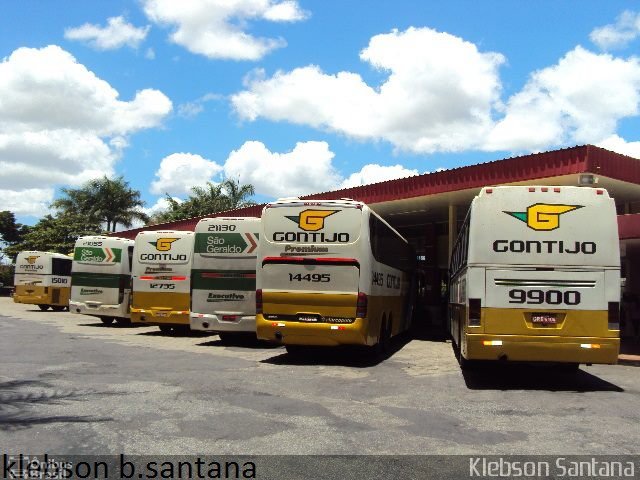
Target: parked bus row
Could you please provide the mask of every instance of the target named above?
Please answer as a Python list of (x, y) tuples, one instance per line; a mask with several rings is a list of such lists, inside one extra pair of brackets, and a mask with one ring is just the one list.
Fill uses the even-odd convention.
[[(413, 301), (412, 293), (416, 257), (408, 242), (365, 204), (351, 200), (303, 201), (296, 199), (285, 199), (271, 203), (265, 208), (262, 218), (210, 218), (201, 220), (193, 231), (141, 231), (134, 241), (114, 237), (94, 236), (80, 238), (75, 245), (72, 267), (66, 284), (71, 312), (97, 316), (106, 324), (115, 321), (158, 326), (164, 333), (197, 330), (218, 333), (223, 341), (237, 334), (251, 334), (260, 339), (283, 344), (291, 351), (307, 346), (367, 345), (383, 352), (388, 348), (391, 337), (407, 330), (411, 320)], [(46, 301), (15, 295), (16, 302), (46, 304)], [(43, 259), (49, 255), (41, 252), (23, 252)]]
[[(24, 251), (17, 259), (15, 301), (61, 308), (68, 297), (70, 311), (100, 317), (105, 324), (114, 321), (153, 325), (166, 332), (197, 330), (218, 333), (224, 342), (238, 333), (256, 335), (258, 339), (284, 344), (291, 353), (307, 346), (367, 345), (377, 352), (386, 351), (392, 337), (409, 329), (414, 307), (416, 255), (407, 241), (364, 203), (346, 199), (310, 201), (294, 198), (275, 201), (265, 207), (261, 218), (210, 218), (201, 220), (193, 231), (143, 231), (133, 241), (111, 237), (83, 237), (77, 241), (73, 256), (73, 267), (61, 276), (60, 265), (71, 260), (60, 255)], [(448, 328), (463, 369), (479, 360), (560, 362), (572, 367), (582, 363), (616, 363), (619, 347), (620, 262), (614, 201), (603, 188), (541, 187), (486, 187), (473, 201), (454, 246), (450, 267)], [(41, 273), (51, 279), (34, 280), (34, 267), (23, 267), (25, 262), (42, 266)], [(52, 288), (60, 289), (54, 302)]]

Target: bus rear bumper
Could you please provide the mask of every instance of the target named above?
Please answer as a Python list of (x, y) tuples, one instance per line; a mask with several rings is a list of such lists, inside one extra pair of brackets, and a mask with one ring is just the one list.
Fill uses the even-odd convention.
[(131, 308), (131, 323), (136, 324), (142, 324), (158, 326), (162, 325), (173, 326), (190, 325), (189, 316), (189, 311), (175, 311), (165, 310), (145, 309)]
[(465, 357), (470, 360), (497, 360), (535, 362), (555, 362), (578, 363), (611, 364), (617, 363), (620, 342), (619, 338), (571, 337), (547, 336), (543, 337), (537, 336), (468, 334), (467, 339)]
[(81, 302), (69, 301), (69, 311), (73, 313), (103, 317), (107, 317), (130, 318), (129, 313), (125, 312), (122, 306), (118, 305), (92, 305)]
[(50, 297), (47, 295), (14, 295), (13, 299), (14, 303), (31, 304), (50, 304)]
[(349, 324), (311, 323), (289, 321), (267, 320), (260, 313), (256, 318), (256, 332), (258, 339), (290, 345), (327, 346), (354, 345), (371, 345), (375, 339), (371, 339), (367, 343), (367, 319), (356, 318), (354, 322)]
[(256, 315), (240, 316), (233, 320), (222, 320), (219, 315), (211, 314), (192, 313), (190, 317), (190, 326), (192, 330), (212, 332), (245, 332), (254, 333), (256, 330)]

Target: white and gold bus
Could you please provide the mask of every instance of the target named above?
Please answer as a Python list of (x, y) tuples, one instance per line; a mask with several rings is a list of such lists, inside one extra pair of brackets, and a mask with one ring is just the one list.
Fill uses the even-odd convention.
[(99, 317), (104, 324), (111, 324), (114, 320), (121, 324), (130, 323), (130, 315), (131, 271), (134, 241), (117, 237), (95, 236), (86, 236), (78, 239), (75, 244), (72, 271), (72, 280), (71, 295), (69, 306), (71, 312)]
[(473, 201), (454, 248), (450, 265), (450, 302), (449, 317), (450, 331), (463, 369), (475, 360), (558, 362), (574, 370), (581, 363), (616, 363), (619, 350), (620, 257), (615, 203), (605, 189), (597, 188), (558, 186), (501, 186), (483, 188)]
[(24, 251), (17, 254), (14, 281), (15, 288), (14, 297), (14, 303), (36, 304), (43, 311), (50, 308), (55, 311), (61, 311), (68, 307), (70, 294), (72, 260), (69, 256), (57, 253), (36, 251)]
[(162, 332), (189, 332), (190, 287), (191, 261), (193, 254), (194, 232), (173, 231), (145, 231), (138, 233), (135, 240), (132, 270), (132, 282), (133, 286), (131, 312), (131, 322), (159, 326)]
[(191, 329), (218, 333), (222, 341), (228, 341), (238, 334), (251, 334), (255, 336), (256, 327), (255, 314), (256, 261), (260, 222), (260, 218), (235, 218), (219, 217), (200, 220), (195, 229), (195, 241), (192, 268)]
[(362, 202), (347, 199), (310, 201), (295, 199), (283, 199), (267, 205), (263, 210), (257, 264), (256, 318), (258, 338), (284, 344), (289, 351), (300, 351), (302, 346), (367, 345), (381, 351), (387, 351), (391, 337), (407, 330), (410, 325), (413, 297), (411, 293), (415, 259), (413, 250), (404, 238)]

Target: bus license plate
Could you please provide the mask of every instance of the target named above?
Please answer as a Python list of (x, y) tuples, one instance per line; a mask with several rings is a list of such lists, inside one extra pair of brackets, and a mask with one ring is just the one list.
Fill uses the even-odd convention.
[(319, 319), (317, 316), (311, 315), (299, 315), (298, 317), (298, 321), (301, 322), (314, 323), (319, 321)]
[(158, 317), (167, 317), (169, 316), (169, 312), (155, 312), (155, 314), (154, 315)]
[(556, 316), (553, 314), (532, 314), (531, 319), (532, 323), (537, 324), (547, 325), (556, 324), (557, 322)]

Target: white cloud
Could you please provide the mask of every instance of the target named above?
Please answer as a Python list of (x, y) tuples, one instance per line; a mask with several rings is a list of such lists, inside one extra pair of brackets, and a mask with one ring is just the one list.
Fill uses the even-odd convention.
[(613, 57), (608, 54), (596, 54), (578, 46), (562, 58), (556, 65), (534, 72), (522, 91), (510, 98), (506, 106), (504, 118), (497, 123), (483, 147), (487, 150), (541, 150), (555, 145), (597, 143), (614, 134), (619, 119), (638, 115), (640, 100), (640, 60), (632, 57), (627, 60)]
[(325, 191), (335, 189), (342, 179), (332, 165), (333, 153), (326, 142), (310, 141), (297, 143), (293, 150), (285, 153), (271, 152), (262, 142), (254, 141), (247, 141), (238, 150), (232, 151), (224, 165), (224, 173), (229, 178), (239, 178), (240, 182), (252, 184), (259, 194), (276, 197), (293, 196)]
[(278, 72), (267, 80), (258, 75), (247, 80), (247, 90), (232, 96), (232, 103), (240, 118), (252, 121), (260, 117), (323, 128), (362, 140), (386, 140), (402, 150), (425, 153), (437, 151), (459, 151), (477, 145), (492, 126), (492, 110), (499, 101), (500, 87), (498, 68), (505, 61), (503, 56), (493, 52), (482, 53), (472, 44), (452, 35), (427, 28), (410, 28), (403, 32), (394, 31), (372, 37), (368, 46), (360, 54), (360, 58), (378, 70), (389, 73), (387, 79), (379, 86), (368, 85), (357, 73), (341, 72), (333, 75), (324, 73), (317, 65), (298, 68), (290, 72)]
[(204, 104), (207, 102), (220, 100), (224, 97), (218, 94), (208, 93), (197, 99), (196, 100), (178, 105), (177, 110), (178, 114), (182, 117), (187, 118), (191, 118), (195, 117), (204, 110)]
[(607, 25), (594, 29), (590, 34), (591, 41), (603, 50), (609, 50), (617, 48), (622, 48), (626, 46), (640, 35), (640, 12), (625, 11), (616, 19), (616, 23)]
[(173, 42), (184, 47), (192, 53), (204, 55), (209, 58), (239, 60), (258, 60), (274, 49), (284, 47), (286, 43), (282, 38), (257, 38), (246, 32), (248, 20), (263, 20), (273, 22), (289, 22), (300, 21), (307, 17), (307, 13), (302, 11), (295, 0), (278, 1), (274, 0), (183, 0), (179, 2), (172, 0), (143, 0), (144, 11), (150, 20), (156, 23), (176, 27), (170, 36)]
[(11, 211), (17, 215), (34, 216), (40, 216), (49, 211), (48, 207), (52, 200), (54, 193), (53, 188), (39, 188), (19, 190), (0, 188), (0, 198), (2, 198), (2, 209)]
[(153, 181), (150, 189), (153, 194), (186, 194), (190, 193), (191, 187), (198, 186), (204, 186), (207, 181), (212, 181), (215, 176), (223, 170), (223, 167), (213, 161), (208, 160), (198, 155), (187, 153), (174, 153), (162, 159), (160, 166), (156, 174), (157, 179)]
[(71, 55), (56, 45), (39, 49), (19, 48), (0, 63), (0, 189), (4, 189), (6, 198), (10, 198), (16, 212), (29, 212), (36, 216), (47, 211), (42, 206), (50, 202), (56, 185), (77, 185), (91, 178), (112, 174), (114, 165), (127, 143), (127, 136), (141, 129), (158, 126), (162, 120), (172, 109), (171, 101), (161, 92), (154, 90), (142, 90), (130, 101), (119, 100), (117, 91), (81, 64)]
[(401, 165), (383, 166), (376, 164), (368, 164), (363, 166), (361, 170), (352, 174), (341, 183), (340, 188), (345, 188), (369, 184), (417, 175), (418, 171), (414, 169), (407, 169)]
[[(166, 197), (160, 197), (155, 204), (150, 207), (141, 209), (148, 215), (151, 216), (157, 213), (167, 210), (170, 206), (169, 202)], [(178, 197), (174, 197), (171, 198), (178, 203), (182, 203), (182, 200)]]
[(107, 26), (103, 27), (95, 24), (86, 23), (79, 27), (66, 29), (64, 35), (66, 39), (73, 40), (86, 41), (93, 47), (100, 50), (112, 50), (127, 46), (137, 48), (141, 42), (145, 39), (151, 26), (140, 27), (136, 27), (129, 23), (121, 16), (117, 17), (112, 17), (107, 20)]
[(625, 141), (624, 139), (617, 135), (613, 135), (598, 143), (597, 146), (619, 153), (625, 155), (640, 159), (640, 141), (630, 142)]

